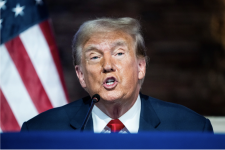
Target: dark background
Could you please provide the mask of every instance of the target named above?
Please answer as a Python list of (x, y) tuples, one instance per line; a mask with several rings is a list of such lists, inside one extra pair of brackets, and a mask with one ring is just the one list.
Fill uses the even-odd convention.
[(143, 34), (148, 51), (147, 53), (150, 58), (150, 62), (147, 68), (147, 74), (141, 92), (143, 93), (162, 100), (181, 104), (186, 106), (203, 115), (213, 115), (218, 116), (225, 115), (225, 8), (224, 10), (225, 2), (222, 0), (46, 0), (54, 30), (57, 46), (58, 46), (66, 84), (68, 90), (70, 101), (73, 101), (87, 95), (87, 94), (81, 87), (77, 78), (72, 64), (71, 47), (71, 43), (73, 36), (83, 22), (92, 19), (103, 17), (132, 17), (137, 19), (141, 22)]

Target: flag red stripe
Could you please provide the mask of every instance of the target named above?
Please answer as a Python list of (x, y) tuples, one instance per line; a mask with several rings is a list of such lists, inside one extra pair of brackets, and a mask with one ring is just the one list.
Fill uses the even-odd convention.
[(53, 107), (46, 93), (38, 76), (32, 63), (20, 38), (18, 37), (17, 37), (12, 40), (6, 43), (5, 44), (6, 47), (17, 69), (26, 88), (38, 112), (40, 113), (49, 109), (53, 108)]
[(66, 88), (65, 82), (63, 77), (63, 73), (61, 65), (59, 56), (57, 47), (56, 46), (56, 45), (53, 34), (52, 30), (48, 21), (49, 20), (45, 21), (39, 24), (39, 25), (46, 40), (50, 49), (51, 53), (52, 56), (58, 72), (63, 88), (67, 101), (68, 103), (69, 101), (68, 94)]
[(10, 107), (2, 91), (0, 89), (1, 99), (1, 120), (0, 125), (3, 132), (12, 131), (19, 131), (20, 129), (20, 127)]

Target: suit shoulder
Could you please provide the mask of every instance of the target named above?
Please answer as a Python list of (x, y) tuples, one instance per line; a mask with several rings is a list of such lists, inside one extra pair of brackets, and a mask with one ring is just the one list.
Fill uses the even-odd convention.
[(164, 115), (167, 114), (166, 116), (172, 116), (183, 117), (187, 118), (188, 117), (190, 118), (205, 119), (203, 116), (188, 108), (182, 105), (174, 103), (163, 101), (155, 98), (149, 97), (149, 101), (150, 100), (153, 107), (155, 111), (159, 113), (163, 113)]
[[(50, 119), (57, 119), (55, 118), (59, 119), (61, 115), (62, 116), (65, 116), (67, 114), (67, 110), (73, 108), (72, 110), (75, 111), (80, 107), (82, 101), (80, 98), (79, 100), (66, 104), (66, 105), (54, 108), (48, 110), (39, 114), (28, 121), (43, 119), (41, 120), (45, 119), (49, 120)], [(58, 116), (56, 117), (51, 117), (53, 116)]]
[[(143, 99), (143, 103), (152, 109), (153, 109), (161, 123), (160, 124), (158, 128), (159, 129), (165, 129), (175, 131), (179, 130), (180, 131), (188, 131), (186, 130), (193, 131), (197, 131), (212, 130), (211, 127), (210, 121), (203, 116), (186, 107), (179, 104), (172, 103), (170, 102), (166, 102), (158, 99), (143, 95), (142, 97)], [(206, 129), (209, 128), (211, 129)]]
[[(25, 127), (25, 130), (49, 130), (53, 129), (62, 128), (62, 126), (67, 126), (65, 125), (69, 126), (69, 122), (72, 118), (74, 114), (75, 115), (79, 109), (82, 109), (82, 107), (86, 106), (85, 103), (84, 98), (83, 98), (70, 103), (60, 107), (50, 109), (32, 118), (23, 124), (22, 131)], [(64, 127), (66, 128), (68, 127)]]

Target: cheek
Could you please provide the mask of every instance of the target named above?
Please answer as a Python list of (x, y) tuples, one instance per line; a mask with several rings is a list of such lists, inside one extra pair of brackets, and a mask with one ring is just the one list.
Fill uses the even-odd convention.
[(86, 73), (85, 79), (86, 83), (90, 86), (91, 86), (95, 85), (92, 83), (99, 83), (100, 81), (100, 76), (101, 72), (98, 68), (100, 67), (94, 66), (90, 66), (86, 68), (85, 73), (86, 71), (85, 75)]
[(91, 79), (92, 81), (95, 77), (95, 73), (93, 69), (88, 69), (86, 70), (86, 74), (85, 78), (87, 82), (90, 82)]
[(138, 68), (136, 63), (134, 62), (136, 61), (125, 61), (127, 62), (123, 62), (120, 66), (119, 71), (120, 69), (119, 73), (120, 71), (121, 78), (124, 84), (126, 84), (126, 86), (130, 87), (130, 85), (135, 84), (136, 81), (137, 83), (138, 79)]

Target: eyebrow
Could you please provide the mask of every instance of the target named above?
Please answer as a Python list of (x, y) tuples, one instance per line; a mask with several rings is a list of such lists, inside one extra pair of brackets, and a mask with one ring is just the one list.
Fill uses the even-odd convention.
[(127, 43), (123, 40), (119, 40), (114, 42), (113, 42), (111, 46), (112, 46), (113, 49), (120, 46), (127, 46)]
[(85, 53), (90, 51), (93, 50), (97, 50), (97, 47), (95, 45), (91, 45), (86, 48), (84, 50)]
[[(112, 49), (115, 49), (116, 47), (123, 46), (127, 46), (127, 42), (126, 42), (123, 40), (118, 40), (114, 42), (110, 45)], [(94, 45), (90, 45), (86, 48), (84, 50), (85, 53), (93, 50), (98, 50), (97, 46), (93, 44)]]

